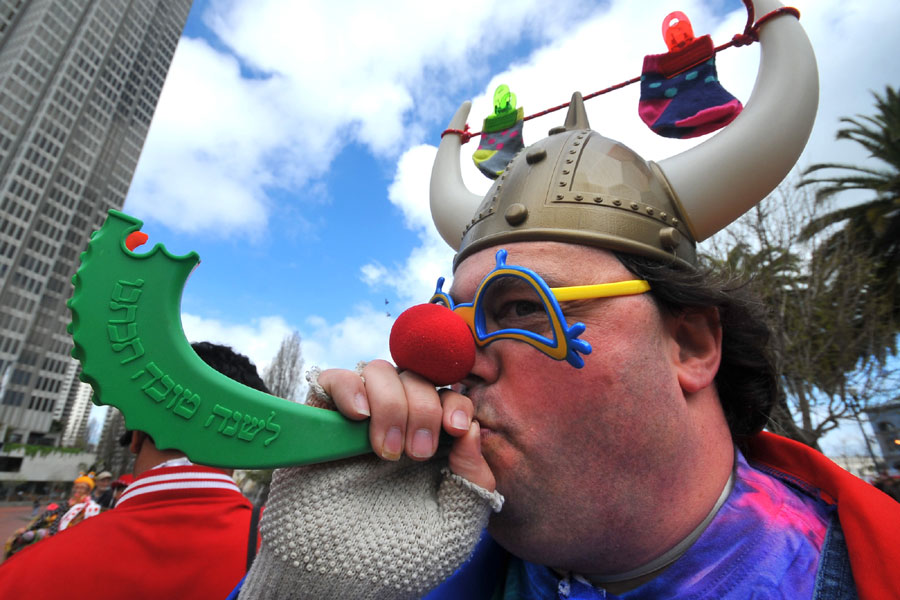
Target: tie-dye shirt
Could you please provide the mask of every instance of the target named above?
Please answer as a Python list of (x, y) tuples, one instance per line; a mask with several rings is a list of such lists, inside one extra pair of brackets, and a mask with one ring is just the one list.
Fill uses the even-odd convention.
[(603, 589), (594, 588), (579, 578), (561, 578), (548, 568), (517, 560), (511, 562), (504, 594), (504, 599), (545, 600), (619, 599), (627, 600), (673, 598), (740, 600), (751, 598), (782, 598), (794, 600), (812, 598), (819, 562), (832, 510), (823, 502), (808, 496), (776, 478), (749, 466), (738, 451), (734, 489), (707, 528), (687, 552), (655, 579), (635, 589), (620, 595), (607, 594)]

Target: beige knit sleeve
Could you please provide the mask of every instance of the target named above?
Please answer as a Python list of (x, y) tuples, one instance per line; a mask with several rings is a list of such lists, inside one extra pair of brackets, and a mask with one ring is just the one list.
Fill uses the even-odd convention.
[[(396, 600), (419, 598), (454, 572), (471, 555), (492, 510), (500, 511), (503, 499), (498, 492), (491, 493), (450, 472), (445, 458), (420, 463), (406, 458), (396, 462), (383, 461), (373, 454), (330, 463), (276, 470), (260, 527), (262, 546), (243, 586), (239, 599), (287, 599)], [(310, 396), (316, 395), (314, 380), (310, 380)]]

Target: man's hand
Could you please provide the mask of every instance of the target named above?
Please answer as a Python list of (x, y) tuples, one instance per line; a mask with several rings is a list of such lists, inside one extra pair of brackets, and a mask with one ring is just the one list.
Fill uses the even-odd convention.
[[(374, 361), (359, 373), (343, 370), (311, 371), (309, 404), (334, 407), (352, 420), (371, 418), (370, 439), (377, 456), (368, 455), (327, 463), (276, 470), (260, 528), (262, 547), (241, 589), (241, 600), (278, 599), (407, 600), (418, 598), (452, 574), (470, 555), (488, 522), (491, 510), (500, 511), (504, 499), (495, 491), (495, 480), (480, 451), (480, 428), (473, 420), (474, 409), (469, 398), (449, 390), (436, 390), (432, 384), (413, 373), (401, 372), (385, 361)], [(454, 438), (449, 456), (433, 458), (441, 429)]]
[(384, 360), (375, 360), (365, 366), (360, 375), (353, 371), (337, 369), (326, 370), (319, 375), (318, 383), (333, 400), (337, 409), (346, 417), (353, 420), (371, 419), (369, 435), (373, 451), (383, 459), (396, 461), (404, 454), (414, 460), (423, 461), (432, 457), (437, 449), (439, 436), (442, 429), (455, 439), (449, 457), (449, 466), (452, 472), (490, 492), (496, 489), (495, 479), (481, 453), (480, 430), (477, 421), (473, 421), (474, 408), (470, 399), (449, 389), (437, 390), (432, 383), (409, 371), (398, 372), (394, 366)]

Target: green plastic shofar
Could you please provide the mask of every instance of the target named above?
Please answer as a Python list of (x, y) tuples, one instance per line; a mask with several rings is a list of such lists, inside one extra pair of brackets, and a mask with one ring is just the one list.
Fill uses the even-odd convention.
[(185, 281), (200, 260), (195, 252), (175, 257), (159, 243), (143, 255), (130, 250), (147, 238), (140, 231), (142, 221), (112, 209), (102, 228), (93, 234), (73, 280), (75, 291), (68, 304), (73, 317), (68, 329), (74, 340), (73, 356), (82, 362), (82, 379), (94, 388), (93, 402), (115, 406), (122, 411), (127, 427), (149, 433), (159, 448), (177, 448), (198, 464), (237, 468), (264, 468), (324, 462), (370, 452), (367, 422), (351, 422), (335, 412), (286, 401), (240, 384), (207, 366), (192, 349), (181, 327), (180, 304)]

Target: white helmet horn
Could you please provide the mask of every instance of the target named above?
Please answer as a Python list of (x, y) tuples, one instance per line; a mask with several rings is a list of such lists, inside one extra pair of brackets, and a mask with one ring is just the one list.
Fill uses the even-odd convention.
[[(818, 75), (815, 57), (809, 41), (797, 19), (786, 15), (769, 20), (760, 29), (760, 66), (752, 94), (741, 114), (719, 133), (696, 147), (657, 163), (673, 191), (695, 240), (699, 242), (711, 236), (741, 216), (777, 187), (793, 167), (805, 146), (814, 123), (818, 100)], [(757, 18), (781, 6), (776, 0), (753, 0)], [(723, 165), (736, 165), (729, 170)]]
[[(455, 250), (459, 249), (465, 227), (481, 202), (483, 197), (469, 191), (462, 180), (460, 161), (461, 140), (459, 135), (449, 134), (442, 137), (433, 166), (430, 183), (430, 204), (433, 220), (442, 238)], [(461, 130), (465, 127), (472, 102), (466, 101), (459, 108), (447, 128)]]

